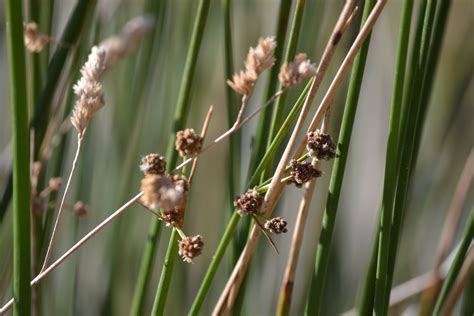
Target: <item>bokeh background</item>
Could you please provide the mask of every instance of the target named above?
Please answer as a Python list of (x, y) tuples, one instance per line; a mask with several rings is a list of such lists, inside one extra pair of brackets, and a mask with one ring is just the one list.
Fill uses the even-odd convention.
[[(53, 257), (58, 256), (76, 240), (138, 191), (141, 176), (138, 166), (141, 157), (150, 152), (165, 152), (198, 1), (175, 0), (161, 2), (154, 32), (144, 38), (139, 50), (116, 64), (104, 74), (105, 106), (93, 120), (87, 133), (77, 175), (67, 201), (71, 205), (80, 199), (91, 208), (87, 218), (79, 219), (67, 211), (60, 225), (59, 240)], [(474, 44), (472, 40), (474, 25), (474, 1), (456, 0), (452, 4), (417, 163), (409, 195), (397, 263), (394, 285), (426, 272), (432, 268), (442, 225), (464, 163), (474, 143)], [(389, 109), (399, 21), (402, 1), (394, 0), (388, 2), (373, 32), (352, 139), (330, 260), (324, 315), (336, 315), (352, 308), (365, 273), (372, 246), (374, 229), (382, 192)], [(130, 209), (47, 278), (43, 282), (43, 307), (46, 315), (124, 315), (128, 314), (149, 224), (154, 217), (136, 205)], [(229, 148), (225, 142), (202, 155), (199, 163), (186, 214), (185, 231), (189, 234), (202, 234), (205, 240), (205, 252), (191, 265), (180, 262), (176, 264), (165, 315), (183, 315), (188, 311), (229, 218), (229, 199), (227, 187)], [(207, 140), (217, 136), (227, 128), (225, 88), (223, 9), (221, 1), (213, 0), (211, 6), (192, 87), (191, 106), (187, 126), (199, 129), (209, 106), (214, 104), (214, 113)], [(261, 240), (250, 271), (244, 307), (245, 315), (274, 315), (298, 204), (303, 191), (292, 187), (285, 192), (277, 213), (289, 221), (290, 233), (274, 237), (281, 254), (276, 255), (265, 240)], [(259, 36), (275, 35), (279, 3), (275, 0), (233, 0), (232, 11), (234, 68), (241, 69), (249, 46), (255, 46)], [(302, 315), (312, 271), (321, 215), (325, 204), (332, 163), (323, 162), (324, 175), (318, 183), (306, 228), (295, 287), (292, 315)], [(81, 65), (93, 45), (118, 32), (129, 19), (145, 13), (143, 0), (99, 0), (87, 34), (82, 39), (78, 60)], [(297, 52), (306, 52), (312, 61), (318, 61), (344, 1), (308, 0)], [(0, 0), (0, 191), (6, 186), (11, 160), (11, 126), (8, 90), (8, 67), (6, 51), (4, 3)], [(0, 301), (5, 302), (11, 295), (10, 281), (12, 237), (11, 210), (0, 223)], [(360, 15), (345, 35), (326, 76), (313, 109), (321, 99), (358, 29)], [(151, 308), (168, 241), (170, 229), (162, 228), (146, 310)], [(204, 315), (210, 313), (232, 267), (228, 256), (220, 268), (202, 311)], [(245, 182), (256, 124), (256, 119), (242, 130), (241, 183)], [(71, 0), (62, 0), (55, 3), (52, 37), (59, 37), (75, 2)], [(336, 99), (330, 129), (337, 140), (347, 85), (347, 78)], [(57, 91), (53, 104), (55, 113), (62, 113), (70, 99), (71, 90), (65, 80)], [(68, 174), (75, 145), (75, 131), (67, 132), (66, 158), (62, 167), (62, 175)], [(251, 109), (262, 104), (266, 79), (264, 75), (251, 99)], [(471, 187), (463, 212), (461, 227), (474, 202), (474, 195)], [(292, 104), (303, 87), (291, 92), (287, 108)], [(144, 51), (151, 47), (151, 60), (143, 65)], [(67, 61), (72, 71), (72, 57)], [(55, 146), (50, 159), (55, 160)]]

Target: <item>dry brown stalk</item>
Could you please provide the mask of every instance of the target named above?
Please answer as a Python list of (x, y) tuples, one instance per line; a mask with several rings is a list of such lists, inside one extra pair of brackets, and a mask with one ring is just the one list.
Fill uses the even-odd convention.
[(452, 201), (448, 211), (446, 219), (444, 223), (439, 243), (433, 271), (433, 281), (434, 286), (423, 292), (421, 300), (422, 310), (420, 314), (425, 315), (429, 314), (433, 306), (432, 305), (440, 290), (442, 285), (441, 266), (448, 253), (449, 249), (452, 245), (462, 211), (462, 208), (467, 197), (472, 180), (474, 176), (474, 150), (471, 151), (466, 161), (455, 189)]
[[(98, 233), (121, 214), (130, 206), (138, 200), (144, 193), (140, 192), (119, 208), (82, 238), (60, 257), (49, 266), (37, 275), (30, 283), (32, 287), (36, 285), (45, 277), (69, 257), (76, 251), (84, 244)], [(14, 303), (14, 299), (12, 298), (2, 307), (0, 309), (0, 315), (2, 315), (8, 311), (12, 307)]]
[[(304, 233), (305, 224), (309, 211), (317, 182), (317, 178), (313, 178), (310, 182), (306, 183), (304, 187), (304, 194), (301, 200), (296, 221), (286, 267), (280, 290), (277, 315), (288, 315), (290, 309), (294, 282), (298, 259)], [(327, 133), (328, 126), (330, 118), (330, 111), (328, 110), (324, 119), (322, 129), (321, 129), (323, 133)], [(313, 158), (312, 161), (312, 165), (319, 170), (320, 160)], [(317, 223), (320, 223), (319, 218)]]
[[(275, 204), (283, 189), (283, 187), (280, 182), (290, 158), (292, 149), (298, 135), (303, 126), (305, 119), (322, 80), (326, 70), (343, 33), (346, 28), (348, 20), (351, 16), (354, 9), (354, 1), (348, 0), (343, 8), (324, 52), (316, 73), (316, 75), (295, 126), (292, 134), (273, 177), (265, 197), (262, 211), (265, 216), (269, 216), (273, 210)], [(227, 309), (231, 310), (251, 257), (255, 249), (260, 233), (254, 226), (247, 244), (242, 253), (213, 311), (213, 315), (219, 315), (223, 310), (225, 304), (227, 301)], [(229, 295), (232, 291), (232, 295)]]

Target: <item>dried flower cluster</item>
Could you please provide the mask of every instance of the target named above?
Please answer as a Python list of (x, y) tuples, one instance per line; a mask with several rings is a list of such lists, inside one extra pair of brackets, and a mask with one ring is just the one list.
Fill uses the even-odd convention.
[(105, 50), (101, 47), (93, 47), (87, 61), (81, 69), (82, 76), (78, 82), (73, 87), (75, 93), (78, 97), (72, 113), (71, 122), (76, 129), (80, 136), (82, 136), (90, 120), (94, 115), (104, 104), (102, 86), (99, 81), (101, 76), (105, 69)]
[(294, 159), (290, 162), (291, 172), (290, 171), (291, 178), (290, 183), (294, 183), (295, 185), (299, 187), (303, 184), (311, 180), (313, 178), (322, 176), (322, 172), (314, 167), (310, 162), (299, 162)]
[(144, 177), (141, 182), (141, 190), (143, 194), (140, 201), (147, 207), (151, 209), (162, 209), (166, 213), (182, 206), (184, 203), (187, 190), (186, 180), (182, 178), (175, 178), (164, 175), (153, 174)]
[(175, 145), (176, 149), (182, 157), (189, 156), (187, 157), (195, 156), (200, 153), (203, 143), (203, 137), (196, 133), (193, 129), (188, 128), (184, 130), (177, 132), (176, 137)]
[(107, 38), (99, 44), (106, 50), (106, 63), (108, 66), (123, 57), (133, 52), (137, 47), (142, 37), (152, 30), (155, 22), (155, 19), (151, 16), (138, 16), (128, 22), (123, 28), (120, 34)]
[(146, 175), (154, 175), (152, 174), (160, 175), (164, 174), (166, 170), (166, 161), (164, 157), (156, 153), (150, 153), (142, 158), (140, 166), (140, 170)]
[(181, 207), (176, 207), (166, 212), (163, 212), (161, 219), (165, 222), (167, 227), (171, 227), (172, 226), (180, 228), (182, 228), (184, 223), (183, 222), (184, 218), (183, 217), (184, 213), (184, 209)]
[(233, 90), (242, 95), (250, 95), (259, 75), (265, 70), (271, 67), (275, 63), (274, 52), (276, 45), (274, 37), (267, 37), (265, 38), (260, 38), (258, 44), (255, 48), (251, 47), (247, 56), (245, 63), (245, 71), (241, 71), (233, 75), (232, 81), (228, 80), (227, 83)]
[(31, 52), (41, 52), (46, 44), (49, 42), (49, 37), (46, 36), (39, 33), (38, 29), (38, 25), (34, 22), (29, 22), (24, 24), (24, 39), (25, 47)]
[(318, 130), (315, 131), (311, 131), (307, 133), (307, 148), (311, 156), (320, 160), (329, 160), (335, 158), (336, 154), (336, 145), (333, 141), (331, 135), (323, 133)]
[(62, 184), (62, 178), (60, 177), (53, 177), (55, 178), (50, 178), (48, 184), (50, 190), (53, 191), (57, 191), (61, 188)]
[(73, 211), (75, 215), (79, 218), (84, 218), (88, 213), (88, 209), (86, 205), (81, 201), (77, 201), (74, 205), (73, 207)]
[(192, 259), (200, 255), (201, 255), (204, 244), (200, 235), (195, 235), (197, 236), (189, 236), (185, 238), (182, 239), (179, 243), (179, 254), (183, 259), (183, 261), (190, 263), (192, 263)]
[(315, 65), (311, 63), (306, 54), (301, 53), (296, 55), (293, 62), (283, 64), (280, 70), (279, 75), (279, 80), (281, 84), (284, 88), (290, 88), (315, 75), (316, 73), (316, 69)]
[(235, 199), (234, 205), (237, 209), (237, 211), (241, 216), (246, 215), (250, 215), (260, 211), (260, 209), (263, 203), (263, 197), (255, 190), (248, 190), (248, 191)]
[(287, 232), (287, 227), (286, 229), (287, 224), (286, 220), (285, 220), (281, 217), (276, 217), (266, 221), (264, 225), (265, 229), (269, 230), (271, 232), (276, 234), (285, 233)]

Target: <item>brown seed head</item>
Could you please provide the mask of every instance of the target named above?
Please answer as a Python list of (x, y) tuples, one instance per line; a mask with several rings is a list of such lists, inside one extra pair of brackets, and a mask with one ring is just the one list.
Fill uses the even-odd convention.
[(247, 70), (245, 71), (241, 71), (238, 73), (234, 73), (232, 81), (227, 79), (227, 84), (236, 92), (243, 95), (250, 95), (258, 77), (256, 73), (253, 71)]
[(143, 194), (140, 201), (146, 206), (152, 209), (160, 208), (166, 212), (172, 210), (176, 207), (180, 207), (184, 203), (186, 187), (181, 183), (174, 182), (170, 177), (163, 175), (148, 175), (141, 180), (141, 190)]
[(86, 205), (81, 201), (77, 201), (74, 205), (73, 207), (73, 211), (75, 215), (79, 218), (83, 218), (84, 217), (88, 214), (88, 209)]
[(264, 225), (265, 229), (269, 230), (272, 233), (278, 234), (287, 232), (287, 227), (286, 229), (287, 224), (286, 220), (285, 220), (281, 217), (276, 217), (266, 221)]
[(166, 170), (166, 162), (164, 157), (156, 153), (150, 153), (142, 158), (140, 166), (140, 170), (146, 175), (153, 174), (164, 174)]
[(42, 35), (38, 32), (38, 25), (34, 22), (29, 22), (24, 24), (24, 39), (25, 47), (31, 52), (38, 52), (42, 51), (45, 45), (48, 41), (48, 38), (46, 36)]
[(301, 187), (305, 183), (316, 177), (320, 177), (322, 174), (322, 172), (314, 167), (310, 162), (298, 162), (297, 160), (293, 159), (290, 163), (291, 170), (290, 174), (292, 178), (291, 177), (290, 183), (294, 183), (297, 187)]
[(193, 156), (197, 155), (201, 151), (203, 142), (203, 138), (192, 129), (189, 128), (182, 131), (178, 131), (176, 135), (176, 139), (175, 144), (176, 148), (179, 152), (180, 156), (184, 157), (187, 156)]
[(237, 211), (241, 216), (245, 215), (249, 215), (255, 213), (259, 211), (263, 203), (263, 197), (255, 190), (248, 190), (247, 192), (238, 197), (234, 201), (234, 205), (237, 209)]
[(329, 160), (335, 158), (336, 154), (336, 145), (333, 141), (330, 135), (323, 133), (318, 130), (314, 131), (307, 132), (307, 148), (311, 156), (320, 160)]
[(275, 60), (274, 55), (274, 50), (276, 46), (275, 37), (267, 37), (265, 38), (260, 38), (258, 44), (255, 48), (251, 47), (249, 50), (245, 64), (246, 69), (255, 72), (257, 76), (265, 70), (269, 68), (274, 65)]
[(173, 209), (168, 211), (162, 215), (162, 220), (167, 223), (166, 224), (167, 227), (174, 226), (180, 228), (184, 227), (183, 226), (183, 217), (184, 211), (183, 213), (183, 208), (177, 207), (173, 208)]
[(310, 60), (306, 58), (306, 54), (300, 53), (295, 57), (293, 62), (283, 64), (280, 70), (279, 76), (279, 80), (282, 86), (286, 88), (289, 88), (296, 85), (309, 78), (316, 74), (316, 68), (314, 64), (311, 64)]
[(49, 183), (49, 188), (53, 191), (57, 191), (61, 188), (62, 182), (62, 178), (60, 177), (56, 177), (54, 178), (50, 178)]
[(183, 261), (190, 263), (192, 263), (192, 259), (200, 255), (201, 255), (204, 244), (202, 240), (202, 236), (198, 235), (194, 236), (192, 236), (184, 238), (179, 242), (179, 254), (183, 259)]

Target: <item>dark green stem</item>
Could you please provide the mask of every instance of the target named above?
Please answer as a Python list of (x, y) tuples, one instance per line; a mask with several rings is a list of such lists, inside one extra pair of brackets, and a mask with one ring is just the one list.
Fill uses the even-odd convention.
[[(331, 245), (333, 232), (339, 200), (345, 169), (354, 121), (358, 103), (370, 40), (369, 34), (363, 45), (354, 62), (353, 70), (351, 75), (348, 94), (346, 101), (341, 127), (337, 151), (337, 155), (333, 166), (325, 212), (323, 216), (323, 223), (319, 239), (315, 261), (315, 266), (311, 282), (309, 294), (306, 305), (306, 315), (318, 315), (320, 314)], [(376, 1), (371, 0), (365, 2), (363, 16), (361, 23), (362, 27)]]
[(30, 315), (31, 298), (30, 277), (30, 197), (29, 150), (28, 107), (27, 98), (25, 56), (23, 36), (22, 1), (6, 0), (6, 21), (10, 90), (10, 99), (12, 118), (13, 194), (13, 245), (14, 249), (13, 258), (13, 295), (14, 299), (13, 314), (17, 316)]

